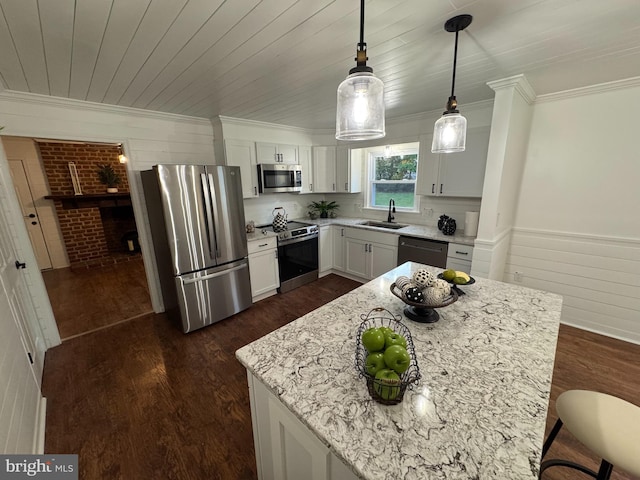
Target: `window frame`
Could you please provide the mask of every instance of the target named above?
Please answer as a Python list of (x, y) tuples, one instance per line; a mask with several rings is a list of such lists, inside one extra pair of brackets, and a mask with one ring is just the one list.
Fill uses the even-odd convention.
[[(420, 213), (420, 196), (417, 192), (418, 172), (420, 165), (420, 147), (419, 142), (408, 142), (404, 143), (384, 145), (366, 148), (364, 149), (365, 165), (366, 170), (365, 175), (366, 182), (365, 187), (365, 203), (364, 208), (379, 211), (386, 211), (389, 206), (380, 206), (372, 204), (373, 188), (373, 184), (404, 184), (413, 183), (414, 187), (414, 203), (413, 208), (403, 207), (396, 205), (396, 212), (409, 213)], [(375, 180), (375, 159), (384, 156), (387, 147), (390, 147), (395, 155), (401, 155), (414, 154), (417, 156), (416, 161), (416, 177), (410, 182), (403, 180)]]

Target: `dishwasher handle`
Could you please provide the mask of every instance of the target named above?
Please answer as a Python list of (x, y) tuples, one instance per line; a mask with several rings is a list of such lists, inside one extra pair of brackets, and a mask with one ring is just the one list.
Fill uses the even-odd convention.
[(407, 248), (412, 248), (416, 249), (421, 250), (438, 253), (442, 253), (444, 251), (442, 247), (436, 248), (432, 248), (415, 245), (407, 243), (403, 241), (401, 241), (400, 245)]

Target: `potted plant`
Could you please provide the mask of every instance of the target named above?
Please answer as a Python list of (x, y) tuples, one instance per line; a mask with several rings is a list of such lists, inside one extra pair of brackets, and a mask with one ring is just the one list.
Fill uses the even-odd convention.
[(104, 165), (100, 165), (97, 171), (99, 180), (101, 183), (107, 186), (107, 193), (117, 193), (118, 189), (117, 187), (121, 182), (121, 176), (115, 171), (111, 165), (106, 164)]
[(320, 218), (335, 217), (337, 213), (336, 211), (340, 206), (334, 201), (328, 202), (323, 200), (318, 202), (314, 201), (308, 206), (309, 210), (310, 216), (314, 213), (319, 214)]

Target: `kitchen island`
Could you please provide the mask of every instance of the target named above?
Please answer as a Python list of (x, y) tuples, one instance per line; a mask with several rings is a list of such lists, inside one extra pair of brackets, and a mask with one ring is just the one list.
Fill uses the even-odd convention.
[(413, 390), (408, 390), (401, 404), (387, 407), (371, 400), (364, 379), (359, 378), (354, 366), (356, 335), (362, 314), (381, 306), (400, 316), (406, 304), (389, 292), (389, 286), (400, 275), (411, 276), (416, 269), (425, 268), (437, 274), (442, 270), (408, 262), (237, 351), (237, 357), (247, 369), (259, 478), (352, 479), (536, 479), (544, 433), (562, 300), (559, 295), (479, 278), (473, 286), (461, 287), (466, 293), (455, 303), (439, 310), (440, 320), (432, 324), (417, 323), (401, 317), (411, 333), (422, 378)]

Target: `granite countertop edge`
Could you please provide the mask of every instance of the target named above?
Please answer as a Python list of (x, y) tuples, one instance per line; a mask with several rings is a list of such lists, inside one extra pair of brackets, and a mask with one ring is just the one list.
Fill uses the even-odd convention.
[(311, 219), (306, 217), (295, 219), (295, 221), (308, 224), (316, 224), (320, 227), (330, 225), (334, 225), (357, 228), (367, 230), (394, 234), (424, 239), (474, 246), (476, 237), (466, 236), (459, 230), (453, 235), (445, 235), (435, 227), (426, 225), (410, 224), (403, 222), (394, 222), (406, 226), (398, 229), (391, 229), (380, 227), (365, 225), (360, 224), (367, 221), (376, 221), (369, 218), (353, 218), (349, 217), (323, 218)]

